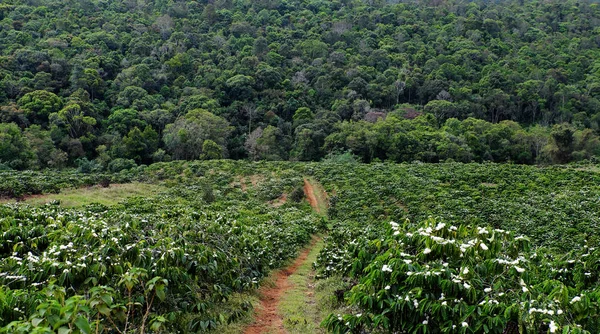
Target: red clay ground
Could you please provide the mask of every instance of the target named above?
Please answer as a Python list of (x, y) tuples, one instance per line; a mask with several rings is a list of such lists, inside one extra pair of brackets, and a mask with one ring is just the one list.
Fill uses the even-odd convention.
[(307, 198), (307, 199), (312, 207), (317, 213), (321, 213), (320, 210), (321, 212), (319, 205), (318, 206), (318, 201), (315, 194), (313, 185), (306, 179), (304, 181), (304, 192)]
[[(278, 308), (281, 298), (291, 286), (287, 278), (296, 272), (301, 265), (305, 262), (309, 254), (317, 239), (313, 239), (310, 246), (304, 249), (291, 265), (286, 268), (279, 271), (274, 275), (274, 286), (264, 286), (259, 290), (260, 300), (260, 305), (257, 309), (254, 323), (249, 326), (244, 330), (244, 334), (283, 334), (287, 333), (283, 325), (283, 320), (278, 312)], [(304, 181), (304, 193), (310, 204), (317, 213), (321, 213), (320, 209), (313, 185), (306, 179)]]
[(281, 270), (275, 274), (274, 286), (265, 286), (259, 290), (260, 298), (260, 306), (257, 310), (256, 321), (244, 330), (244, 334), (282, 334), (287, 333), (283, 325), (283, 321), (278, 312), (278, 307), (282, 296), (290, 287), (288, 277), (296, 272), (299, 267), (305, 262), (311, 249), (316, 241), (316, 238), (309, 247), (305, 248), (292, 264), (286, 268)]

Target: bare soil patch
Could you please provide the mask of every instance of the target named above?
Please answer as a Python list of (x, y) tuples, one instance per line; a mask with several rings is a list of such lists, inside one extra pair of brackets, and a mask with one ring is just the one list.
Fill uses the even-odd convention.
[(287, 203), (288, 197), (289, 196), (285, 193), (283, 193), (280, 197), (274, 200), (270, 201), (270, 205), (274, 207), (279, 207)]

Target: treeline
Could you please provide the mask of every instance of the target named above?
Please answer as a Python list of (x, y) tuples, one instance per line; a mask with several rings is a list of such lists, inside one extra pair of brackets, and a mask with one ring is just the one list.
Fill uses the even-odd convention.
[(13, 169), (78, 166), (86, 170), (119, 170), (128, 166), (175, 159), (205, 159), (222, 158), (319, 160), (335, 152), (350, 151), (364, 161), (381, 160), (408, 161), (509, 161), (521, 163), (565, 162), (596, 157), (600, 118), (600, 11), (598, 4), (581, 1), (505, 1), (498, 3), (479, 1), (412, 1), (348, 0), (336, 1), (234, 0), (194, 1), (6, 0), (0, 7), (0, 164)]
[[(437, 126), (434, 118), (429, 116), (421, 116), (411, 120), (400, 118), (393, 114), (386, 119), (373, 123), (363, 121), (357, 122), (344, 122), (337, 124), (335, 132), (325, 138), (324, 149), (329, 152), (351, 152), (365, 162), (390, 160), (397, 162), (415, 161), (430, 162), (456, 161), (461, 162), (483, 162), (487, 161), (529, 164), (565, 163), (573, 161), (590, 160), (595, 161), (600, 154), (600, 138), (590, 129), (577, 129), (566, 123), (554, 125), (550, 128), (537, 125), (529, 128), (524, 128), (514, 121), (505, 121), (495, 124), (482, 120), (471, 118), (462, 121), (452, 118), (445, 121), (441, 126)], [(342, 159), (346, 157), (334, 154), (331, 158)]]

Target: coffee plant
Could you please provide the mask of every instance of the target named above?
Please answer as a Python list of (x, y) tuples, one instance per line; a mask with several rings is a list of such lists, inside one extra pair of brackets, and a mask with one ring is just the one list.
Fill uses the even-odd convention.
[(232, 185), (233, 176), (224, 170), (213, 170), (209, 177), (198, 177), (197, 171), (185, 176), (185, 181), (156, 196), (131, 198), (113, 207), (93, 205), (75, 209), (65, 209), (53, 204), (37, 207), (19, 204), (0, 205), (0, 323), (5, 333), (103, 333), (194, 332), (210, 330), (239, 317), (239, 312), (223, 313), (220, 305), (226, 303), (232, 294), (255, 289), (263, 277), (292, 257), (317, 231), (321, 219), (312, 215), (309, 205), (292, 203), (275, 208), (262, 200), (265, 187), (270, 193), (291, 191), (302, 184), (302, 177), (288, 177), (284, 180), (264, 178), (265, 186), (251, 187), (245, 192)]
[[(111, 174), (82, 174), (76, 171), (1, 172), (0, 189), (3, 197), (21, 197), (104, 183), (144, 182), (161, 183), (167, 190), (159, 194), (130, 198), (114, 206), (92, 205), (68, 210), (55, 203), (34, 207), (23, 204), (0, 205), (0, 333), (101, 333), (200, 332), (215, 330), (252, 309), (246, 302), (231, 309), (230, 297), (256, 288), (267, 272), (284, 264), (318, 231), (328, 228), (324, 246), (315, 264), (319, 278), (331, 278), (345, 282), (335, 296), (346, 304), (345, 308), (326, 317), (322, 326), (334, 333), (591, 333), (600, 332), (599, 277), (600, 173), (591, 165), (542, 167), (490, 164), (349, 164), (330, 161), (319, 163), (216, 161), (190, 162), (179, 161), (138, 167)], [(319, 181), (328, 194), (328, 220), (313, 214), (301, 191), (306, 177)]]
[(352, 265), (354, 274), (360, 276), (360, 282), (346, 295), (350, 304), (356, 306), (356, 314), (330, 315), (324, 322), (329, 330), (336, 333), (361, 332), (365, 327), (400, 333), (502, 333), (509, 322), (519, 324), (520, 333), (560, 332), (573, 333), (594, 333), (599, 329), (600, 295), (598, 291), (599, 272), (596, 258), (600, 252), (586, 246), (581, 250), (557, 256), (541, 248), (533, 249), (528, 238), (504, 230), (464, 225), (452, 225), (430, 219), (420, 224), (390, 222), (382, 237), (368, 242), (368, 247), (360, 252)]

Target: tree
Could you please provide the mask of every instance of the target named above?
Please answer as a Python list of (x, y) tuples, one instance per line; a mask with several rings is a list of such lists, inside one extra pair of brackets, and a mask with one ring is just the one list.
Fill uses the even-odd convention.
[(73, 103), (68, 105), (57, 113), (52, 113), (50, 116), (50, 120), (53, 125), (56, 125), (65, 129), (71, 138), (79, 138), (91, 131), (96, 124), (96, 120), (92, 117), (84, 115), (79, 104)]
[(546, 149), (549, 153), (551, 157), (553, 162), (558, 163), (568, 163), (571, 159), (574, 146), (574, 129), (568, 124), (564, 123), (554, 125), (550, 134), (550, 143), (546, 145)]
[(269, 125), (262, 132), (261, 136), (257, 140), (257, 145), (261, 159), (272, 160), (281, 160), (283, 155), (282, 135), (281, 130), (276, 127)]
[(305, 107), (299, 107), (295, 112), (293, 116), (294, 125), (294, 129), (295, 128), (303, 124), (310, 123), (314, 118), (314, 114), (309, 108)]
[(31, 150), (29, 143), (19, 127), (13, 123), (9, 123), (7, 124), (0, 124), (0, 163), (3, 163), (14, 169), (23, 169), (31, 167), (33, 162), (35, 164), (36, 157), (35, 153)]
[(600, 156), (600, 139), (596, 133), (591, 129), (583, 129), (575, 132), (574, 136), (575, 142), (574, 146), (574, 150), (572, 154), (573, 159), (577, 161), (591, 158)]
[(59, 167), (64, 163), (59, 157), (49, 131), (42, 130), (41, 126), (37, 125), (33, 125), (26, 129), (24, 133), (25, 136), (36, 157), (35, 167), (39, 168), (43, 168), (52, 166)]
[(219, 159), (223, 158), (223, 148), (213, 141), (209, 139), (208, 139), (203, 142), (202, 146), (202, 150), (201, 159), (206, 160), (210, 160)]
[(148, 163), (152, 162), (152, 156), (158, 147), (158, 135), (156, 131), (149, 126), (146, 126), (143, 133), (139, 128), (135, 127), (122, 139), (122, 143), (124, 152), (124, 158), (132, 159), (136, 161), (136, 163)]
[(430, 113), (435, 116), (436, 120), (437, 120), (438, 124), (442, 124), (447, 119), (454, 116), (456, 112), (456, 107), (454, 103), (446, 100), (433, 100), (427, 103), (424, 108), (425, 112)]
[(39, 124), (47, 126), (48, 117), (51, 113), (56, 112), (61, 109), (63, 104), (61, 99), (56, 94), (43, 90), (38, 90), (25, 94), (22, 98), (18, 100), (18, 106), (25, 111), (25, 114), (32, 123)]
[(281, 75), (277, 70), (270, 66), (265, 64), (261, 64), (256, 74), (256, 81), (258, 89), (270, 89), (275, 88), (280, 83), (281, 79)]
[(300, 126), (296, 132), (296, 138), (295, 147), (292, 155), (296, 160), (303, 161), (309, 161), (316, 158), (318, 155), (318, 149), (315, 144), (313, 138), (314, 131), (309, 128)]
[(157, 129), (158, 135), (160, 135), (167, 124), (172, 123), (175, 117), (172, 112), (164, 109), (156, 109), (149, 111), (141, 111), (139, 114), (141, 119), (150, 124), (153, 128)]
[(254, 55), (261, 59), (264, 57), (269, 50), (268, 47), (268, 43), (265, 37), (259, 36), (254, 42), (254, 47), (253, 51)]
[(263, 131), (262, 127), (258, 127), (247, 136), (244, 146), (251, 160), (259, 160), (261, 156), (263, 150), (260, 146), (258, 141), (262, 135)]
[[(184, 116), (179, 118), (173, 123), (168, 125), (163, 133), (163, 139), (167, 149), (172, 155), (174, 159), (197, 159), (203, 154), (203, 145), (205, 140), (211, 140), (222, 148), (222, 156), (226, 156), (226, 140), (232, 130), (229, 124), (226, 120), (203, 109), (196, 109), (191, 111)], [(212, 149), (211, 145), (207, 147)]]
[(138, 112), (133, 109), (118, 109), (113, 111), (106, 121), (107, 129), (109, 133), (117, 133), (123, 135), (127, 134), (133, 127), (144, 128), (148, 124), (138, 116)]
[(157, 18), (154, 24), (159, 31), (163, 40), (165, 40), (168, 39), (171, 34), (174, 24), (174, 22), (172, 18), (167, 14), (166, 14)]
[(528, 137), (530, 141), (535, 160), (537, 163), (543, 160), (542, 154), (544, 148), (548, 143), (550, 135), (548, 128), (543, 127), (539, 125), (535, 125), (529, 129), (528, 133)]
[(143, 110), (152, 108), (154, 103), (146, 90), (140, 87), (133, 86), (129, 86), (119, 93), (117, 98), (116, 105), (120, 106), (124, 108), (130, 108), (138, 110)]
[(91, 99), (99, 96), (103, 93), (105, 84), (103, 80), (96, 69), (86, 68), (83, 72), (83, 77), (82, 79), (83, 83), (82, 88), (89, 92)]
[(524, 106), (524, 111), (528, 111), (531, 116), (530, 120), (532, 124), (536, 121), (540, 107), (547, 101), (541, 97), (540, 94), (542, 88), (543, 82), (539, 80), (529, 80), (517, 86), (517, 94), (521, 102)]
[(239, 100), (243, 100), (251, 97), (253, 91), (252, 87), (256, 81), (252, 77), (240, 74), (238, 74), (228, 79), (225, 83), (232, 97)]
[(0, 106), (0, 123), (14, 123), (18, 125), (22, 128), (27, 127), (30, 123), (25, 115), (25, 111), (21, 109), (14, 103), (11, 103), (6, 105)]
[(303, 52), (305, 56), (311, 59), (320, 58), (326, 57), (328, 53), (328, 48), (327, 44), (321, 41), (317, 40), (306, 40), (300, 44), (300, 48)]

